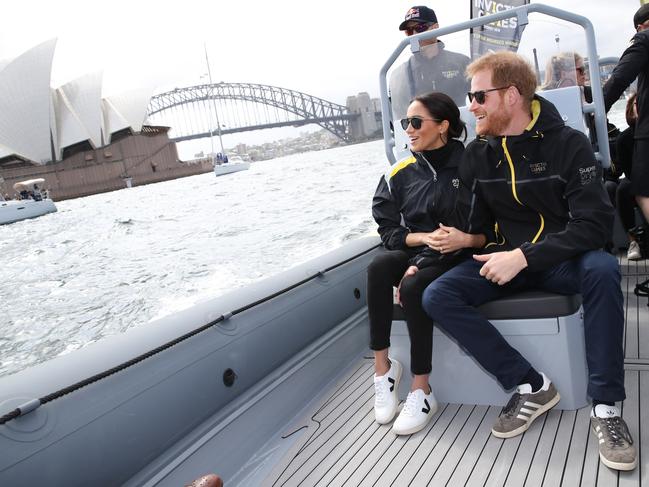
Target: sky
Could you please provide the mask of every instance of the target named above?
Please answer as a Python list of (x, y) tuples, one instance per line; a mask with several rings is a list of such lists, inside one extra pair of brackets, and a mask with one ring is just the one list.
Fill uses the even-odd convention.
[[(0, 31), (0, 60), (14, 57), (35, 45), (53, 37), (58, 38), (52, 77), (54, 87), (91, 71), (104, 70), (103, 96), (152, 83), (159, 92), (203, 82), (200, 78), (206, 71), (204, 45), (209, 55), (213, 81), (263, 83), (301, 91), (344, 105), (347, 96), (365, 91), (374, 97), (379, 95), (378, 71), (405, 35), (397, 29), (413, 0), (330, 0), (318, 3), (292, 0), (205, 1), (95, 0), (24, 0), (4, 3), (2, 11), (3, 27)], [(636, 0), (597, 0), (548, 0), (543, 3), (589, 17), (594, 26), (601, 56), (621, 55), (633, 33), (632, 16), (640, 4)], [(430, 0), (427, 5), (435, 9), (441, 27), (469, 19), (469, 2), (458, 0)], [(449, 37), (446, 44), (461, 51), (467, 42)], [(557, 49), (553, 44), (555, 27), (548, 25), (548, 49)]]

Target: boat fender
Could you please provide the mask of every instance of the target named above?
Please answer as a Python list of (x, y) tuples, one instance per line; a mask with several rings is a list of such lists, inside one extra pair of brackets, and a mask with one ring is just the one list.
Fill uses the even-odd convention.
[(16, 409), (19, 409), (22, 416), (23, 415), (27, 414), (33, 411), (42, 405), (40, 400), (38, 399), (33, 399), (22, 405), (21, 405)]
[(233, 315), (233, 313), (231, 312), (227, 312), (222, 315), (223, 321), (230, 319)]
[(17, 407), (12, 411), (0, 417), (0, 425), (4, 425), (6, 423), (11, 420), (27, 414), (35, 410), (41, 406), (42, 402), (38, 399), (33, 399)]

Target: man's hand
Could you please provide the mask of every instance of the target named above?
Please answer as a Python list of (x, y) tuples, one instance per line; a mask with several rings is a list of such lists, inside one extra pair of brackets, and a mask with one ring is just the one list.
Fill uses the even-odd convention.
[(419, 269), (415, 266), (411, 266), (409, 267), (408, 267), (403, 276), (397, 288), (396, 295), (397, 302), (398, 302), (400, 306), (403, 306), (401, 302), (400, 295), (400, 290), (401, 284), (406, 277), (414, 275)]
[(480, 275), (494, 283), (499, 285), (503, 285), (509, 282), (521, 271), (527, 267), (527, 261), (523, 253), (519, 248), (511, 251), (500, 252), (484, 255), (475, 255), (472, 257), (476, 260), (484, 263), (480, 270)]

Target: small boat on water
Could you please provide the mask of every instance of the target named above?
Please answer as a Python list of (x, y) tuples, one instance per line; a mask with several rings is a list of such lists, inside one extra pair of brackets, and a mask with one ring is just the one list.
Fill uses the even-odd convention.
[[(283, 273), (94, 344), (0, 380), (0, 486), (182, 486), (209, 472), (218, 473), (228, 486), (331, 485), (544, 485), (589, 486), (646, 485), (649, 456), (640, 444), (649, 442), (648, 420), (649, 348), (649, 309), (627, 290), (649, 273), (647, 265), (621, 258), (622, 290), (626, 290), (625, 357), (627, 398), (622, 409), (641, 454), (638, 468), (629, 472), (612, 471), (598, 462), (596, 437), (588, 431), (587, 379), (581, 297), (529, 292), (489, 303), (480, 309), (504, 335), (555, 379), (563, 400), (522, 435), (505, 441), (490, 434), (492, 424), (507, 398), (497, 383), (448, 337), (436, 331), (433, 347), (432, 387), (441, 405), (427, 429), (409, 437), (397, 437), (373, 419), (373, 367), (368, 347), (367, 266), (381, 250), (378, 236), (348, 241), (344, 246)], [(583, 26), (591, 37), (588, 54), (594, 65), (597, 59), (592, 24), (586, 19), (537, 3), (430, 32), (427, 36), (448, 34), (513, 17), (526, 22), (528, 13), (543, 12)], [(584, 127), (583, 114), (593, 112), (598, 119), (597, 134), (607, 137), (601, 91), (596, 92), (594, 106), (583, 107), (579, 87), (568, 87), (549, 94), (567, 122)], [(384, 73), (411, 41), (404, 39), (383, 68), (381, 88), (387, 158), (394, 158), (395, 141), (388, 126), (392, 122)], [(409, 354), (406, 324), (397, 321), (392, 330), (392, 353), (406, 364)]]
[(246, 170), (250, 168), (250, 162), (244, 160), (239, 156), (235, 155), (231, 156), (223, 155), (219, 152), (214, 162), (214, 172), (216, 176), (219, 176), (236, 172)]
[(4, 200), (0, 201), (0, 224), (8, 224), (27, 219), (34, 218), (57, 211), (55, 204), (48, 196), (47, 192), (42, 188), (46, 180), (39, 178), (15, 183), (13, 187), (21, 199), (15, 200)]

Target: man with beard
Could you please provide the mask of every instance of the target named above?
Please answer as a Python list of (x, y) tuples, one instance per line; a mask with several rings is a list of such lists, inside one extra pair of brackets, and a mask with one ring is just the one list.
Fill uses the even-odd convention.
[(471, 189), (472, 197), (467, 233), (475, 222), (493, 221), (498, 241), (486, 246), (483, 254), (456, 266), (427, 287), (423, 296), (423, 306), (428, 315), (478, 361), (483, 368), (497, 379), (503, 389), (517, 389), (492, 428), (492, 434), (500, 438), (509, 438), (524, 433), (535, 419), (558, 403), (560, 396), (550, 378), (535, 368), (474, 308), (486, 302), (527, 289), (536, 289), (563, 294), (581, 293), (583, 300), (587, 360), (589, 371), (588, 395), (592, 398), (591, 426), (599, 441), (600, 460), (611, 469), (626, 470), (635, 468), (637, 459), (631, 436), (615, 402), (625, 400), (622, 339), (624, 319), (619, 267), (615, 258), (601, 250), (609, 235), (614, 213), (602, 183), (602, 167), (597, 163), (588, 138), (584, 134), (566, 126), (554, 105), (535, 94), (536, 80), (532, 66), (518, 55), (507, 51), (485, 54), (467, 67), (467, 74), (471, 78), (470, 109), (476, 119), (476, 133), (480, 136), (467, 147), (460, 168), (461, 182)]

